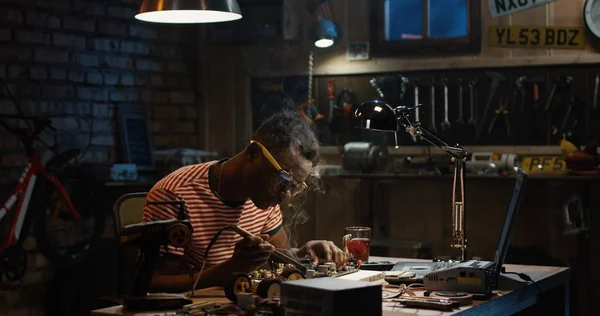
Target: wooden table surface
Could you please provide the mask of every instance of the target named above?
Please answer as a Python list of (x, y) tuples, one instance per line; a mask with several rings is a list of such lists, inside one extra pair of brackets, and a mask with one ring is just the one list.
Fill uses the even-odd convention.
[[(472, 305), (464, 306), (451, 312), (444, 312), (431, 310), (402, 307), (400, 303), (383, 302), (383, 316), (408, 315), (479, 315), (483, 314), (490, 315), (498, 314), (505, 315), (514, 313), (535, 304), (537, 300), (538, 289), (533, 285), (528, 285), (519, 290), (502, 290), (494, 291), (493, 297), (485, 301), (473, 301)], [(544, 292), (559, 286), (565, 286), (565, 315), (569, 314), (568, 268), (563, 267), (535, 266), (505, 264), (506, 272), (518, 272), (528, 274)], [(209, 302), (221, 304), (231, 303), (225, 296), (222, 288), (216, 287), (197, 291), (192, 298), (195, 304)], [(173, 311), (137, 312), (127, 312), (121, 305), (92, 311), (91, 316), (125, 315), (130, 316), (144, 316), (173, 315)], [(397, 262), (402, 261), (421, 261), (426, 262), (431, 260), (377, 257), (371, 256), (369, 262), (384, 261)], [(517, 276), (505, 275), (505, 277), (516, 281), (520, 281)], [(384, 295), (387, 295), (396, 290), (384, 288)], [(423, 292), (416, 292), (417, 296)]]

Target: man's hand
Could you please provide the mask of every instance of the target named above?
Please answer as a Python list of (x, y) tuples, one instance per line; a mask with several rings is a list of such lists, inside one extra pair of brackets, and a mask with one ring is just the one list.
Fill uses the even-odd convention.
[(309, 241), (301, 248), (296, 252), (296, 256), (300, 258), (307, 256), (311, 257), (315, 265), (317, 265), (321, 262), (329, 262), (334, 261), (337, 267), (343, 267), (347, 262), (347, 255), (331, 241), (319, 240)]
[(260, 237), (256, 236), (250, 236), (243, 239), (236, 244), (233, 256), (229, 260), (232, 264), (235, 270), (234, 272), (238, 272), (247, 273), (255, 270), (262, 265), (265, 264), (276, 247), (264, 241), (267, 239), (263, 236)]

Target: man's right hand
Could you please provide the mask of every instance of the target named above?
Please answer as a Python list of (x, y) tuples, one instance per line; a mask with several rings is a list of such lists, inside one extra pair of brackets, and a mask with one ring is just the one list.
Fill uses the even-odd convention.
[(238, 242), (235, 247), (233, 256), (229, 260), (232, 264), (235, 271), (233, 272), (240, 272), (247, 273), (255, 270), (262, 265), (265, 264), (275, 249), (275, 247), (269, 243), (265, 242), (263, 238), (256, 236), (249, 236), (251, 237), (246, 237)]

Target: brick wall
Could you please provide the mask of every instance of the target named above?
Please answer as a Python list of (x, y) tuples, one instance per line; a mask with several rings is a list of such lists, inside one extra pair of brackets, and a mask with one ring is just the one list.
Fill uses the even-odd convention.
[[(92, 145), (85, 158), (89, 162), (119, 161), (119, 153), (114, 122), (115, 108), (132, 104), (147, 105), (155, 148), (197, 147), (198, 113), (195, 90), (197, 57), (196, 26), (156, 25), (137, 21), (133, 18), (140, 0), (1, 0), (0, 5), (0, 76), (15, 88), (25, 79), (32, 79), (41, 85), (40, 102), (28, 102), (25, 110), (32, 114), (73, 113), (86, 117), (93, 126)], [(15, 140), (1, 132), (0, 145), (0, 178), (4, 181), (15, 176), (13, 168), (22, 164), (24, 159)], [(87, 130), (79, 124), (69, 123), (85, 134), (78, 138), (82, 146), (89, 140)], [(1, 102), (0, 113), (14, 110), (10, 103)]]
[[(17, 94), (27, 115), (71, 113), (84, 117), (92, 127), (92, 132), (76, 118), (57, 119), (54, 125), (63, 133), (50, 139), (61, 147), (85, 147), (91, 135), (91, 146), (82, 161), (95, 163), (118, 162), (120, 157), (114, 110), (129, 105), (144, 105), (148, 108), (154, 148), (198, 147), (198, 97), (196, 93), (197, 45), (196, 26), (155, 25), (136, 21), (133, 17), (140, 3), (135, 0), (0, 0), (0, 79), (8, 84), (11, 92), (26, 91)], [(28, 239), (25, 246), (29, 253), (29, 268), (17, 291), (0, 291), (0, 315), (41, 315), (40, 311), (46, 283), (52, 278), (53, 272), (42, 255), (36, 252), (35, 240)], [(16, 180), (25, 161), (22, 148), (13, 136), (0, 130), (0, 185)], [(0, 101), (0, 113), (11, 113), (15, 111), (11, 102), (3, 97)], [(5, 197), (7, 192), (0, 192), (0, 197)]]

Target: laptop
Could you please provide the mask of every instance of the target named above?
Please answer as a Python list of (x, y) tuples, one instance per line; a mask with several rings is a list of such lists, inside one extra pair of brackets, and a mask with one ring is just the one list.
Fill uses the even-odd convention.
[(501, 232), (493, 262), (485, 261), (470, 260), (465, 262), (397, 262), (390, 271), (386, 272), (386, 281), (395, 283), (399, 282), (408, 281), (422, 280), (424, 276), (432, 272), (467, 264), (471, 266), (475, 264), (489, 267), (493, 273), (493, 277), (497, 279), (499, 275), (507, 253), (511, 235), (514, 227), (515, 219), (522, 202), (524, 187), (527, 180), (527, 175), (523, 170), (519, 168), (516, 175), (516, 181)]

